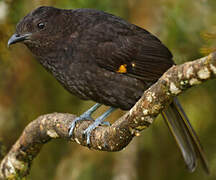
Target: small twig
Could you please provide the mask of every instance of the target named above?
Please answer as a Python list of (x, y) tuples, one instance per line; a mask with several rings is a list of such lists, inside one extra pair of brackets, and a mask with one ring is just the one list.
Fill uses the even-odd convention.
[[(91, 141), (90, 148), (105, 151), (118, 151), (127, 146), (134, 136), (138, 136), (139, 132), (148, 127), (162, 110), (170, 103), (173, 97), (178, 95), (184, 91), (209, 79), (216, 77), (216, 53), (209, 54), (210, 55), (194, 61), (171, 67), (158, 81), (147, 90), (144, 93), (142, 97), (131, 110), (109, 127), (97, 127), (91, 134)], [(53, 113), (45, 115), (39, 117), (27, 126), (21, 136), (1, 162), (0, 167), (0, 178), (5, 179), (19, 179), (26, 176), (29, 172), (32, 161), (37, 155), (44, 144), (46, 144), (50, 139), (63, 138), (77, 143), (86, 146), (86, 140), (82, 134), (83, 130), (86, 129), (91, 122), (91, 120), (84, 121), (77, 123), (72, 139), (68, 135), (68, 130), (69, 126), (76, 117), (71, 114)]]

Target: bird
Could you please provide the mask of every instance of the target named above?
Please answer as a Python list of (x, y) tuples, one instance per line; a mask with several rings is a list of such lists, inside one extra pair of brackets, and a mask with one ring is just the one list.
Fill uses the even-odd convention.
[[(17, 43), (24, 43), (43, 67), (55, 77), (66, 90), (84, 100), (94, 100), (96, 104), (80, 116), (75, 119), (69, 128), (69, 133), (72, 137), (76, 122), (87, 119), (93, 119), (91, 115), (102, 105), (111, 106), (106, 112), (94, 120), (83, 133), (85, 134), (87, 144), (90, 144), (91, 132), (100, 125), (110, 125), (104, 120), (116, 109), (129, 110), (140, 98), (146, 89), (155, 83), (168, 69), (174, 65), (173, 56), (171, 52), (158, 38), (148, 31), (121, 18), (103, 11), (91, 9), (61, 9), (49, 6), (42, 6), (33, 10), (18, 22), (15, 32), (8, 41), (8, 46)], [(205, 172), (209, 173), (208, 163), (203, 149), (200, 142), (185, 113), (177, 98), (178, 97), (174, 97), (171, 104), (162, 112), (162, 116), (167, 124), (179, 148), (183, 158), (189, 171), (192, 172), (196, 169), (199, 158)]]

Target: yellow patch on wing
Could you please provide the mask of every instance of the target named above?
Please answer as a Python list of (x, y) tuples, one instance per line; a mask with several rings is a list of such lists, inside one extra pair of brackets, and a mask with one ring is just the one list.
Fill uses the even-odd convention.
[(136, 65), (137, 64), (133, 63), (130, 65), (134, 68)]
[(122, 64), (124, 65), (120, 65), (119, 69), (115, 72), (122, 73), (127, 73), (127, 64)]

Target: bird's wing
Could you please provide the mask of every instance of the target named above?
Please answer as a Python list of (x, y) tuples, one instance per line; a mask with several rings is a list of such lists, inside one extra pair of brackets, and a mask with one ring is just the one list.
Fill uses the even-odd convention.
[(103, 29), (99, 28), (98, 33), (103, 30), (103, 41), (100, 40), (95, 51), (95, 58), (98, 65), (108, 70), (127, 75), (132, 76), (145, 81), (155, 81), (169, 68), (174, 64), (172, 60), (172, 55), (168, 49), (154, 36), (147, 31), (136, 26), (134, 26), (135, 30), (130, 29), (126, 29), (119, 31), (120, 27), (117, 31), (109, 31), (105, 34)]

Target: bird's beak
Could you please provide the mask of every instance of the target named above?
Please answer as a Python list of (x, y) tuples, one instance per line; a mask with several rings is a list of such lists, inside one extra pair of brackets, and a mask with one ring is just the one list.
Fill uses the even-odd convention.
[(25, 40), (30, 39), (28, 38), (32, 35), (29, 33), (27, 34), (20, 35), (18, 34), (13, 34), (9, 40), (8, 41), (8, 47), (12, 44), (14, 44), (18, 42), (23, 42)]

